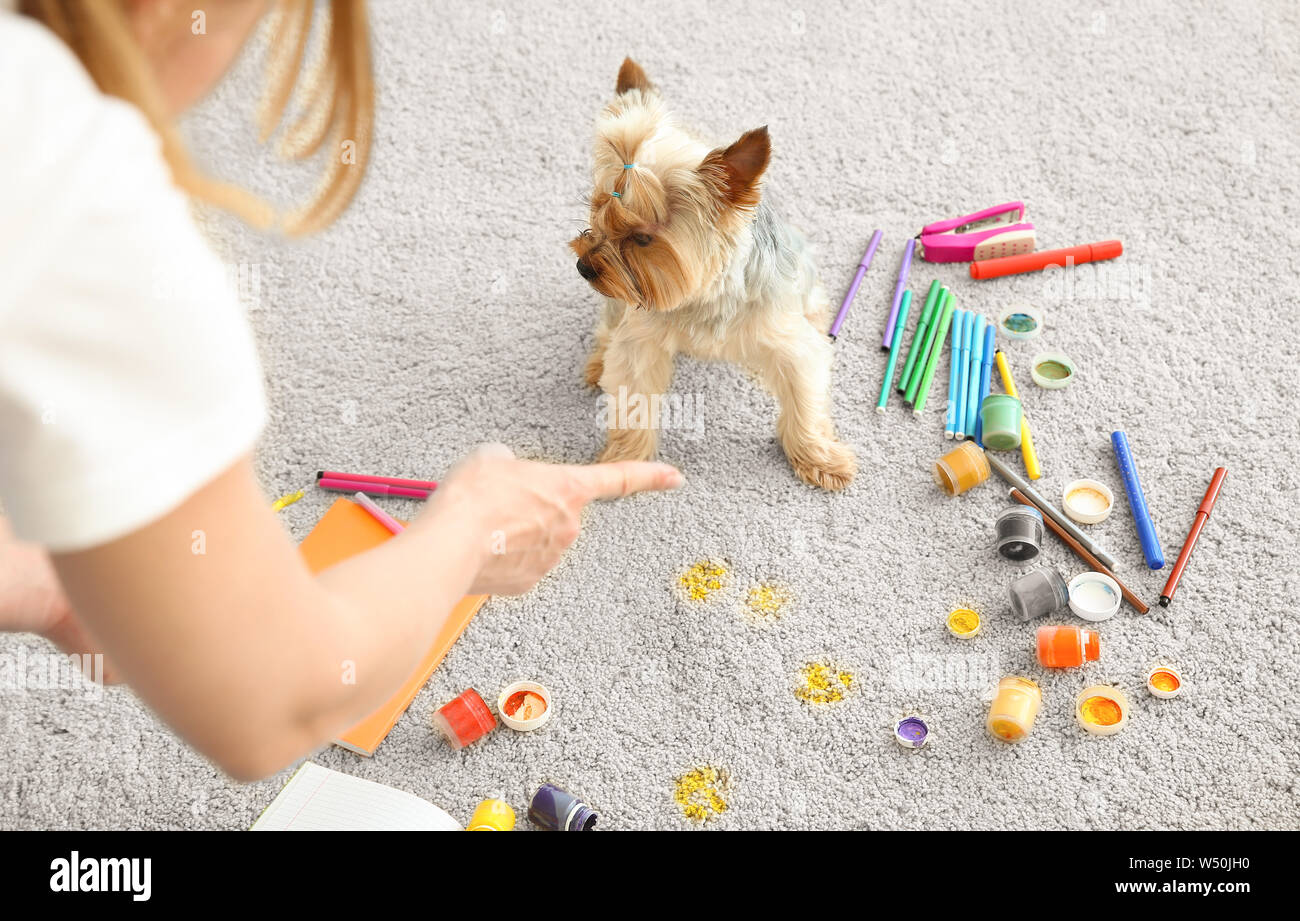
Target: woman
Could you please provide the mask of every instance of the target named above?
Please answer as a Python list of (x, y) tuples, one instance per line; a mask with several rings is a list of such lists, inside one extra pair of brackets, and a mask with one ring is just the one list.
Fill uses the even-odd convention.
[[(306, 754), (376, 707), (407, 677), (456, 601), (466, 593), (522, 594), (550, 569), (578, 534), (580, 509), (589, 501), (681, 485), (680, 473), (662, 464), (555, 466), (516, 460), (504, 446), (483, 446), (453, 470), (405, 534), (315, 577), (306, 570), (257, 486), (249, 456), (266, 414), (252, 337), (217, 262), (188, 216), (189, 197), (211, 201), (264, 225), (273, 214), (252, 196), (204, 177), (188, 160), (173, 119), (218, 81), (265, 10), (262, 0), (233, 0), (202, 10), (171, 0), (26, 0), (0, 18), (0, 329), (0, 497), (11, 524), (0, 523), (0, 629), (38, 631), (70, 651), (102, 650), (122, 679), (185, 739), (237, 779), (264, 777)], [(323, 70), (308, 94), (304, 117), (285, 129), (285, 142), (296, 155), (339, 144), (316, 198), (283, 221), (288, 233), (308, 232), (329, 223), (351, 200), (369, 152), (373, 90), (362, 0), (334, 0)], [(264, 137), (274, 131), (294, 90), (311, 21), (312, 0), (282, 0), (272, 42)], [(341, 680), (344, 661), (355, 663), (355, 684)]]

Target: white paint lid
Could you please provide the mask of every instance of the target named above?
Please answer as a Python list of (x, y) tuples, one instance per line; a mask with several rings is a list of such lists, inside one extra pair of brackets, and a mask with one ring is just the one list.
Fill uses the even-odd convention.
[(1094, 524), (1105, 520), (1110, 514), (1114, 506), (1114, 494), (1110, 488), (1097, 480), (1089, 479), (1080, 479), (1068, 483), (1064, 488), (1062, 496), (1062, 504), (1064, 512), (1073, 520), (1082, 524)]
[[(510, 728), (520, 731), (531, 731), (539, 728), (550, 719), (553, 705), (550, 693), (543, 685), (530, 681), (517, 681), (507, 686), (498, 696), (497, 707), (501, 721)], [(506, 705), (510, 697), (521, 692), (531, 692), (543, 700), (545, 707), (541, 714), (531, 719), (519, 719), (506, 713)]]
[(1069, 606), (1074, 613), (1083, 619), (1092, 622), (1102, 621), (1112, 618), (1117, 612), (1122, 600), (1122, 592), (1116, 580), (1102, 573), (1088, 571), (1075, 577), (1068, 583)]
[[(1076, 718), (1084, 730), (1093, 735), (1112, 735), (1121, 731), (1127, 726), (1130, 708), (1127, 697), (1118, 688), (1107, 685), (1096, 685), (1084, 689), (1076, 696), (1075, 709)], [(1118, 722), (1107, 725), (1091, 722), (1084, 717), (1084, 703), (1094, 697), (1099, 697), (1112, 701), (1118, 705), (1121, 714)]]

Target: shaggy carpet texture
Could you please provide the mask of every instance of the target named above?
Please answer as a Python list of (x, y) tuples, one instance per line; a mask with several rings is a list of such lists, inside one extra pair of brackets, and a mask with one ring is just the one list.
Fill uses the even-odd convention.
[[(238, 278), (259, 339), (272, 413), (256, 462), (268, 498), (309, 486), (320, 467), (436, 478), (479, 442), (502, 441), (525, 457), (585, 463), (602, 447), (597, 396), (579, 383), (597, 307), (564, 243), (584, 226), (592, 123), (626, 54), (640, 62), (685, 122), (721, 144), (766, 123), (774, 141), (769, 186), (786, 216), (811, 237), (828, 292), (837, 305), (874, 228), (885, 234), (835, 349), (834, 416), (862, 469), (842, 495), (816, 491), (795, 479), (774, 437), (775, 401), (738, 368), (680, 360), (672, 390), (698, 407), (691, 425), (664, 433), (662, 455), (686, 472), (683, 490), (591, 507), (578, 545), (529, 596), (491, 599), (372, 759), (330, 747), (314, 761), (421, 795), (464, 821), (483, 797), (501, 791), (521, 816), (538, 784), (551, 781), (592, 803), (602, 829), (1043, 828), (1285, 828), (1298, 824), (1300, 631), (1291, 609), (1300, 590), (1294, 433), (1300, 334), (1295, 307), (1300, 15), (1293, 3), (1274, 2), (806, 3), (711, 2), (468, 4), (376, 0), (372, 12), (379, 104), (372, 165), (356, 202), (333, 228), (304, 242), (267, 238), (217, 214), (203, 219)], [(884, 416), (874, 412), (886, 360), (879, 345), (904, 243), (927, 223), (1022, 198), (1042, 249), (1120, 238), (1123, 258), (1062, 273), (973, 282), (965, 265), (913, 263), (910, 286), (920, 299), (933, 278), (952, 287), (957, 305), (993, 317), (1015, 303), (1043, 309), (1046, 329), (1037, 341), (1000, 340), (1020, 386), (1043, 466), (1038, 489), (1057, 503), (1068, 480), (1095, 477), (1116, 491), (1114, 514), (1087, 531), (1120, 560), (1119, 574), (1152, 605), (1168, 574), (1145, 567), (1108, 436), (1126, 429), (1166, 557), (1174, 559), (1216, 465), (1230, 473), (1173, 606), (1141, 616), (1127, 606), (1100, 627), (1102, 658), (1078, 670), (1043, 670), (1034, 658), (1034, 627), (1010, 617), (1007, 588), (1022, 569), (993, 550), (993, 520), (1009, 501), (997, 478), (953, 499), (936, 489), (929, 468), (953, 444), (942, 438), (947, 352), (920, 420), (894, 395)], [(192, 752), (125, 689), (8, 692), (0, 716), (5, 765), (0, 794), (4, 828), (248, 828), (289, 775), (238, 786)], [(255, 44), (185, 126), (208, 169), (286, 205), (311, 193), (313, 169), (276, 162), (250, 127), (263, 60)], [(532, 734), (503, 729), (456, 753), (430, 728), (431, 711), (471, 685), (489, 698), (519, 677), (544, 682), (556, 699), (551, 724)], [(1003, 675), (1026, 675), (1042, 685), (1042, 707), (1030, 737), (1015, 747), (989, 737), (984, 725), (993, 689)], [(1118, 684), (1131, 700), (1130, 726), (1114, 737), (1087, 736), (1074, 719), (1075, 694), (1096, 683)], [(1064, 350), (1079, 368), (1068, 390), (1040, 390), (1029, 378), (1033, 355)], [(310, 490), (281, 520), (301, 540), (337, 495)], [(1186, 691), (1173, 701), (1151, 697), (1144, 676), (1158, 662), (1182, 669)], [(931, 743), (914, 752), (894, 743), (893, 721), (911, 713), (930, 722)], [(944, 616), (961, 605), (983, 613), (985, 630), (971, 642), (949, 636)], [(1038, 561), (1072, 577), (1086, 567), (1050, 534)], [(33, 638), (0, 637), (0, 653), (45, 651)], [(413, 503), (386, 500), (393, 514), (414, 515)], [(1042, 623), (1079, 623), (1068, 611)]]

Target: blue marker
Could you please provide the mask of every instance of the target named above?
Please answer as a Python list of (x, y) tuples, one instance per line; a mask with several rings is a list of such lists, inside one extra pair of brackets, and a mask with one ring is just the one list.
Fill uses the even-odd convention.
[(965, 434), (974, 438), (978, 423), (978, 411), (982, 398), (980, 394), (981, 370), (985, 338), (988, 322), (986, 317), (980, 315), (975, 318), (975, 326), (971, 341), (971, 347), (968, 376), (970, 380), (966, 405), (966, 419)]
[(1124, 483), (1132, 515), (1147, 564), (1152, 571), (1162, 569), (1165, 563), (1163, 552), (1149, 513), (1134, 463), (1126, 434), (1122, 431), (1113, 431), (1111, 438), (1115, 455)]
[(958, 398), (955, 427), (955, 439), (964, 439), (967, 431), (966, 427), (967, 407), (972, 386), (969, 370), (969, 358), (972, 348), (972, 338), (976, 317), (973, 311), (967, 313), (964, 324), (959, 361), (959, 377)]
[(951, 354), (947, 411), (945, 427), (945, 438), (954, 438), (956, 430), (956, 418), (959, 383), (960, 351), (960, 345), (964, 332), (965, 317), (968, 311), (956, 310), (953, 316), (951, 327)]
[(991, 371), (996, 350), (995, 343), (995, 326), (989, 323), (985, 331), (981, 363), (979, 388), (977, 393), (975, 438), (978, 444), (983, 448), (982, 435), (982, 419), (979, 410), (985, 397), (990, 393)]

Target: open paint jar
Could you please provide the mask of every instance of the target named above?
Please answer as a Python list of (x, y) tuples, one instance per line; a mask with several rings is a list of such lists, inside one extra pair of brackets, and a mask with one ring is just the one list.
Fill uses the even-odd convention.
[(972, 441), (963, 441), (958, 447), (944, 455), (935, 463), (932, 473), (935, 483), (949, 496), (959, 495), (988, 479), (990, 472), (988, 461), (980, 447)]
[(996, 519), (995, 526), (998, 552), (1005, 558), (1018, 561), (1026, 561), (1036, 558), (1040, 551), (1044, 528), (1042, 514), (1034, 507), (1022, 505), (1014, 505), (1004, 510)]
[(979, 634), (981, 627), (981, 619), (979, 614), (972, 609), (960, 608), (952, 611), (946, 619), (947, 626), (952, 635), (960, 639), (970, 639)]
[(1110, 488), (1096, 480), (1080, 479), (1068, 483), (1063, 490), (1062, 506), (1066, 514), (1076, 522), (1084, 524), (1094, 524), (1105, 520), (1110, 514), (1114, 504), (1114, 496)]
[(1081, 726), (1088, 732), (1095, 735), (1111, 735), (1119, 732), (1126, 727), (1128, 720), (1129, 704), (1125, 695), (1115, 687), (1102, 685), (1085, 688), (1076, 698), (1076, 716)]
[(445, 737), (452, 748), (458, 750), (474, 742), (494, 729), (497, 723), (487, 705), (475, 689), (470, 688), (434, 712), (433, 722)]
[(1148, 673), (1146, 681), (1147, 687), (1150, 693), (1157, 698), (1171, 699), (1176, 697), (1182, 692), (1183, 682), (1181, 674), (1174, 668), (1162, 665), (1154, 668)]
[(916, 749), (923, 747), (928, 741), (929, 732), (927, 724), (921, 719), (913, 716), (904, 718), (897, 721), (894, 726), (895, 739), (902, 747)]
[(1012, 610), (1020, 620), (1027, 622), (1041, 616), (1057, 612), (1066, 606), (1070, 599), (1068, 585), (1055, 567), (1044, 567), (1032, 571), (1013, 582), (1009, 590)]
[(986, 728), (990, 734), (1006, 742), (1019, 742), (1028, 735), (1035, 721), (1041, 702), (1041, 692), (1037, 684), (1028, 678), (1009, 676), (1000, 680), (986, 723)]
[(1096, 622), (1109, 619), (1117, 613), (1122, 599), (1122, 592), (1116, 580), (1102, 573), (1094, 572), (1085, 572), (1073, 578), (1068, 585), (1069, 606), (1074, 613), (1085, 620)]
[(991, 394), (983, 399), (980, 410), (982, 439), (985, 447), (992, 450), (1012, 450), (1018, 448), (1021, 443), (1023, 408), (1018, 398), (1005, 394)]
[(998, 327), (1008, 338), (1024, 340), (1036, 338), (1041, 334), (1043, 327), (1043, 312), (1036, 308), (1025, 305), (1007, 307), (999, 314)]
[(1038, 386), (1047, 389), (1063, 389), (1073, 382), (1076, 375), (1076, 367), (1072, 360), (1062, 352), (1044, 352), (1035, 356), (1031, 363), (1031, 377)]
[(502, 722), (511, 728), (520, 731), (530, 731), (539, 728), (549, 720), (551, 713), (551, 698), (548, 690), (536, 682), (518, 681), (506, 687), (500, 694), (497, 703)]

